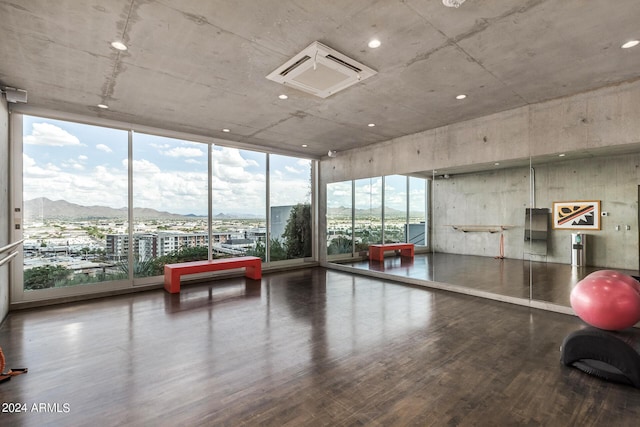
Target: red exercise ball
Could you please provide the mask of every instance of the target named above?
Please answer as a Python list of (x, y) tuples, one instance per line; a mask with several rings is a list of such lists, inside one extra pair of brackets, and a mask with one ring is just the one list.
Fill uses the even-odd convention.
[(579, 317), (587, 323), (595, 327), (606, 330), (621, 330), (632, 326), (640, 320), (640, 284), (633, 278), (618, 272), (609, 272), (605, 270), (588, 275), (573, 288), (570, 297), (571, 306)]
[(636, 279), (629, 275), (620, 272), (615, 270), (598, 270), (588, 275), (587, 277), (602, 277), (604, 276), (613, 278), (617, 278), (627, 283), (636, 288), (640, 294), (640, 283)]

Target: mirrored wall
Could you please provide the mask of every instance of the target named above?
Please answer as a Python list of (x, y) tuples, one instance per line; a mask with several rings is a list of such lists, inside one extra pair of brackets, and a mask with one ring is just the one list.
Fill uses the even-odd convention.
[(332, 183), (328, 184), (326, 189), (327, 199), (326, 221), (327, 225), (326, 233), (327, 239), (326, 245), (327, 257), (330, 261), (339, 262), (347, 264), (355, 258), (366, 257), (369, 245), (383, 243), (410, 242), (425, 250), (428, 243), (428, 191), (430, 179), (415, 176), (393, 175)]
[[(531, 301), (533, 306), (570, 309), (569, 294), (577, 282), (593, 271), (611, 268), (637, 277), (639, 266), (638, 202), (640, 191), (640, 148), (628, 145), (625, 149), (585, 150), (535, 157), (503, 164), (499, 161), (465, 168), (452, 168), (421, 172), (422, 177), (393, 175), (329, 184), (327, 190), (327, 229), (329, 261), (357, 268), (431, 283), (453, 285), (452, 290), (465, 290), (472, 294), (510, 301)], [(405, 241), (416, 243), (416, 258), (410, 263), (398, 257), (387, 257), (383, 264), (366, 259), (366, 245), (381, 242)], [(360, 260), (344, 260), (349, 253)], [(344, 202), (338, 202), (339, 196), (344, 196)]]

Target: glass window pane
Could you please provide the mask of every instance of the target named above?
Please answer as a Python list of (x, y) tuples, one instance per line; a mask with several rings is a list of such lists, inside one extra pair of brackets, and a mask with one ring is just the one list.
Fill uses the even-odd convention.
[(406, 242), (407, 208), (407, 177), (399, 175), (392, 175), (390, 176), (385, 176), (384, 209), (384, 243), (391, 243)]
[(213, 146), (212, 151), (212, 240), (214, 257), (246, 256), (259, 256), (264, 262), (266, 251), (266, 154), (257, 152), (232, 148)]
[[(163, 264), (208, 259), (208, 184), (207, 144), (136, 133), (133, 139), (133, 242), (133, 272), (135, 277), (163, 275)], [(128, 246), (128, 232), (109, 236), (114, 242), (113, 247), (123, 249)], [(114, 252), (119, 258), (127, 253)]]
[(352, 181), (339, 182), (327, 184), (327, 255), (346, 254), (351, 254), (353, 251), (352, 221), (353, 217), (352, 202)]
[(355, 239), (356, 251), (367, 251), (370, 244), (382, 243), (382, 178), (378, 177), (372, 178), (360, 179), (355, 181)]
[(409, 211), (408, 242), (418, 245), (427, 245), (427, 219), (426, 215), (427, 209), (426, 201), (427, 189), (427, 180), (422, 178), (410, 177), (409, 182)]
[(312, 253), (311, 181), (311, 161), (307, 159), (277, 155), (269, 155), (270, 171), (270, 261), (310, 257)]
[(124, 131), (63, 121), (34, 117), (25, 115), (23, 119), (23, 134), (24, 268), (23, 282), (25, 291), (94, 283), (127, 278), (126, 272), (107, 254), (106, 234), (127, 230), (128, 176), (127, 172), (128, 134)]

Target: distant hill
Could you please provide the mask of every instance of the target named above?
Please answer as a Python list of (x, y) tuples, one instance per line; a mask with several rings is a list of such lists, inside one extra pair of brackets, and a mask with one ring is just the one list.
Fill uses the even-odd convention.
[[(334, 217), (351, 217), (351, 208), (341, 206), (337, 208), (327, 208), (327, 215)], [(377, 216), (381, 216), (381, 208), (382, 207), (378, 206), (371, 209), (355, 209), (355, 214), (356, 218), (365, 217), (372, 215)], [(386, 217), (406, 217), (406, 213), (392, 208), (386, 208)], [(420, 216), (420, 214), (412, 212), (412, 216)]]
[[(24, 218), (32, 221), (40, 219), (48, 220), (55, 219), (78, 220), (103, 219), (117, 219), (126, 220), (127, 216), (127, 208), (114, 208), (103, 206), (85, 206), (61, 200), (53, 201), (47, 198), (41, 197), (24, 202)], [(134, 217), (142, 220), (163, 219), (167, 220), (174, 219), (183, 219), (206, 218), (206, 216), (191, 214), (182, 215), (148, 208), (134, 208)], [(226, 214), (222, 213), (214, 216), (214, 219), (251, 219), (260, 218), (259, 216), (250, 214)]]
[[(24, 202), (24, 215), (25, 219), (34, 220), (41, 219), (127, 219), (127, 208), (114, 208), (103, 206), (85, 206), (68, 202), (64, 200), (57, 200), (53, 201), (47, 198), (41, 197)], [(184, 219), (186, 215), (175, 214), (146, 208), (134, 208), (134, 217), (142, 219)]]

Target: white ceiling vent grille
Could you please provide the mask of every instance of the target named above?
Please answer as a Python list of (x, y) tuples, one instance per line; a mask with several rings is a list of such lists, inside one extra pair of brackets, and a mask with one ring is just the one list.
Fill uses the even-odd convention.
[(376, 74), (376, 71), (324, 45), (316, 41), (267, 76), (266, 78), (274, 81), (320, 97), (325, 98)]

